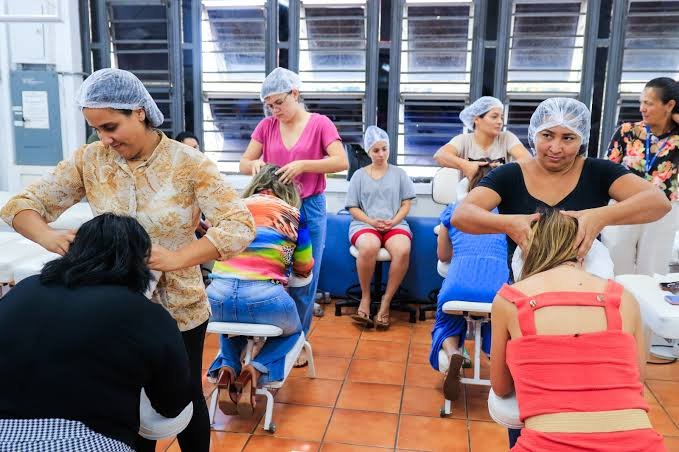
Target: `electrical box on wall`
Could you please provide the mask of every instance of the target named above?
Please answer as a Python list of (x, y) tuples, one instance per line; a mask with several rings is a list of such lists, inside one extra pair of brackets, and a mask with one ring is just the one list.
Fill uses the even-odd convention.
[(12, 114), (15, 142), (15, 164), (22, 165), (52, 166), (57, 164), (62, 158), (62, 146), (58, 76), (52, 65), (24, 64), (11, 71)]

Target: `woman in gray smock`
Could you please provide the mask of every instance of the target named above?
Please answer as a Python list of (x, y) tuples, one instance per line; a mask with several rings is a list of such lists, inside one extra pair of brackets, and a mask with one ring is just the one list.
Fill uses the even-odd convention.
[[(364, 137), (364, 146), (373, 163), (359, 170), (351, 177), (345, 205), (353, 218), (349, 230), (350, 243), (360, 251), (356, 261), (362, 295), (358, 311), (352, 318), (355, 322), (369, 326), (375, 325), (386, 329), (389, 325), (389, 310), (391, 302), (408, 269), (412, 235), (405, 218), (409, 212), (412, 200), (416, 197), (413, 183), (403, 169), (388, 164), (389, 150), (389, 138), (385, 131), (375, 126), (369, 126)], [(373, 320), (370, 316), (370, 287), (378, 252), (381, 247), (385, 247), (391, 256), (387, 286), (381, 301), (380, 309)]]

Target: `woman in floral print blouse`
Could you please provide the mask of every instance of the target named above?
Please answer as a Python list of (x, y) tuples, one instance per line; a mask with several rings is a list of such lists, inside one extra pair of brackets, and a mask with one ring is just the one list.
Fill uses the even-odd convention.
[[(157, 129), (164, 121), (163, 115), (140, 80), (129, 72), (117, 69), (103, 69), (95, 72), (82, 83), (77, 101), (87, 122), (96, 130), (101, 140), (78, 148), (71, 157), (59, 163), (52, 174), (26, 188), (23, 192), (9, 200), (0, 212), (0, 216), (17, 231), (50, 251), (63, 255), (67, 252), (75, 234), (52, 230), (47, 223), (53, 221), (68, 208), (86, 197), (94, 214), (112, 213), (134, 217), (145, 229), (153, 242), (148, 267), (161, 273), (152, 299), (163, 306), (177, 322), (189, 359), (193, 409), (193, 417), (186, 429), (178, 435), (179, 446), (185, 451), (208, 452), (210, 441), (209, 415), (202, 392), (201, 375), (203, 346), (210, 311), (205, 289), (198, 265), (209, 260), (228, 259), (243, 250), (255, 236), (253, 217), (233, 188), (224, 181), (214, 162), (197, 150), (169, 138)], [(196, 240), (194, 233), (198, 220), (196, 211), (203, 212), (212, 225), (201, 240)], [(135, 447), (138, 451), (155, 451), (155, 442), (139, 438)], [(164, 378), (175, 378), (170, 373)]]
[(662, 77), (649, 81), (645, 86), (640, 98), (641, 123), (623, 123), (615, 133), (609, 145), (608, 159), (622, 164), (634, 173), (646, 179), (661, 189), (672, 203), (672, 210), (661, 219), (644, 225), (631, 225), (607, 227), (603, 232), (603, 240), (610, 251), (614, 262), (616, 274), (636, 273), (640, 274), (667, 273), (672, 255), (674, 237), (679, 225), (679, 84), (670, 78)]

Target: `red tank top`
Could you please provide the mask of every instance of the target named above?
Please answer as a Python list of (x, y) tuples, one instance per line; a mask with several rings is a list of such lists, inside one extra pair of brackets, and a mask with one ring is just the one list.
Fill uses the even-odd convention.
[[(623, 287), (610, 280), (604, 293), (582, 292), (550, 292), (527, 296), (516, 289), (505, 284), (498, 294), (516, 305), (522, 337), (510, 340), (506, 346), (507, 363), (513, 377), (521, 420), (537, 415), (564, 412), (583, 412), (628, 409), (643, 409), (648, 411), (649, 407), (643, 396), (643, 387), (640, 382), (635, 338), (622, 330), (622, 322), (619, 309)], [(564, 335), (536, 335), (534, 311), (547, 306), (599, 306), (605, 309), (607, 329), (600, 332)]]

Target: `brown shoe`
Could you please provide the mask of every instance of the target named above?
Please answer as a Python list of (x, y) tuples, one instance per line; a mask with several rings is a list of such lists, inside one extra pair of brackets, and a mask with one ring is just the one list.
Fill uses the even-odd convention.
[(239, 398), (239, 395), (234, 385), (235, 375), (234, 371), (229, 367), (221, 367), (217, 380), (218, 402), (219, 409), (226, 415), (234, 415), (238, 414), (236, 406)]
[(353, 314), (350, 316), (354, 323), (364, 326), (367, 328), (372, 328), (374, 325), (374, 321), (371, 319), (369, 314), (359, 308), (356, 314)]
[(449, 368), (444, 380), (443, 387), (443, 393), (446, 400), (456, 401), (459, 396), (461, 387), (460, 378), (460, 373), (464, 358), (461, 354), (455, 353), (450, 358)]

